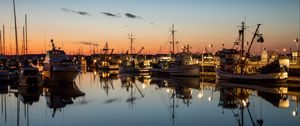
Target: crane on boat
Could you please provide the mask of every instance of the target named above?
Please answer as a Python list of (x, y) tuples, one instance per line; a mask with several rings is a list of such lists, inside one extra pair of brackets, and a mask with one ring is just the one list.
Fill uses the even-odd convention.
[(92, 55), (92, 45), (93, 47), (93, 54), (95, 54), (95, 48), (99, 46), (99, 44), (97, 44), (94, 42), (80, 41), (81, 42), (76, 42), (74, 43), (79, 43), (84, 45), (88, 45), (90, 49), (90, 55)]

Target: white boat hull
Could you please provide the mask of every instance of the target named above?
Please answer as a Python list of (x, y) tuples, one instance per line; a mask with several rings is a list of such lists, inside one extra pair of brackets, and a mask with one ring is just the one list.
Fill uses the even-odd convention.
[(200, 76), (200, 68), (198, 64), (193, 64), (195, 65), (189, 65), (177, 66), (171, 67), (166, 70), (169, 74), (169, 75), (174, 76)]
[(253, 82), (262, 81), (283, 81), (287, 80), (288, 76), (288, 73), (286, 72), (273, 73), (265, 74), (259, 74), (247, 75), (235, 74), (226, 72), (219, 70), (217, 70), (216, 74), (217, 79), (221, 79), (235, 81), (255, 81)]

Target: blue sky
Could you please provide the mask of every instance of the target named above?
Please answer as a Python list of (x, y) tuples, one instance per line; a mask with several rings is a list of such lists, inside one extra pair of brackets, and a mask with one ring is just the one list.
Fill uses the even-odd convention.
[[(247, 25), (252, 26), (248, 28), (248, 38), (251, 39), (251, 32), (253, 32), (257, 23), (262, 23), (261, 31), (265, 37), (265, 41), (264, 46), (270, 49), (294, 47), (293, 40), (299, 36), (299, 0), (254, 0), (250, 1), (246, 0), (151, 0), (16, 0), (17, 15), (19, 32), (21, 32), (21, 28), (24, 23), (24, 14), (27, 13), (29, 22), (29, 37), (33, 46), (42, 45), (43, 41), (53, 38), (59, 41), (64, 41), (66, 45), (70, 45), (70, 50), (75, 50), (80, 47), (71, 43), (78, 41), (91, 41), (99, 43), (101, 47), (104, 45), (105, 41), (109, 41), (110, 45), (119, 50), (126, 50), (129, 46), (129, 42), (127, 38), (128, 33), (133, 32), (136, 36), (136, 49), (142, 46), (149, 47), (145, 49), (150, 51), (157, 50), (160, 46), (166, 49), (163, 51), (168, 51), (169, 27), (174, 23), (177, 30), (177, 37), (181, 44), (190, 44), (194, 52), (199, 52), (210, 43), (214, 44), (216, 48), (220, 48), (223, 43), (229, 48), (235, 40), (237, 35), (238, 25), (246, 18)], [(12, 0), (0, 0), (0, 23), (9, 27), (13, 27), (12, 12)], [(125, 13), (129, 13), (140, 17), (134, 19), (125, 17)], [(106, 12), (118, 15), (120, 17), (110, 17), (101, 13)], [(77, 11), (87, 12), (89, 15), (81, 15), (77, 13), (72, 13)], [(13, 31), (9, 30), (10, 38), (13, 43)], [(63, 11), (62, 7), (72, 11), (70, 12)], [(42, 50), (32, 50), (33, 53)]]

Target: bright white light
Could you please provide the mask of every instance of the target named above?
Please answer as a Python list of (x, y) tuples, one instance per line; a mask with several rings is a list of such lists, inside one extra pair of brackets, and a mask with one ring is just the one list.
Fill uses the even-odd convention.
[(286, 49), (286, 48), (284, 48), (283, 50), (285, 53)]
[(166, 89), (166, 92), (169, 93), (170, 93), (170, 89)]
[(244, 100), (242, 100), (243, 106), (246, 106), (246, 101)]
[(208, 101), (212, 101), (212, 97), (210, 95), (208, 98)]
[(144, 89), (146, 88), (146, 84), (143, 83), (142, 86), (143, 90)]
[(297, 112), (294, 110), (292, 113), (293, 116), (297, 116)]
[(203, 97), (203, 93), (201, 91), (198, 95), (199, 98), (202, 98)]

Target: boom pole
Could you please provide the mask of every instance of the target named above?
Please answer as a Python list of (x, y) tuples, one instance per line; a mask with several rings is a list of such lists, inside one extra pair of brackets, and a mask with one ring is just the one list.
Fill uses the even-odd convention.
[(253, 42), (255, 38), (258, 34), (258, 31), (261, 24), (257, 24), (257, 27), (252, 39), (250, 45), (246, 54), (246, 56), (249, 56), (250, 50), (252, 46)]

